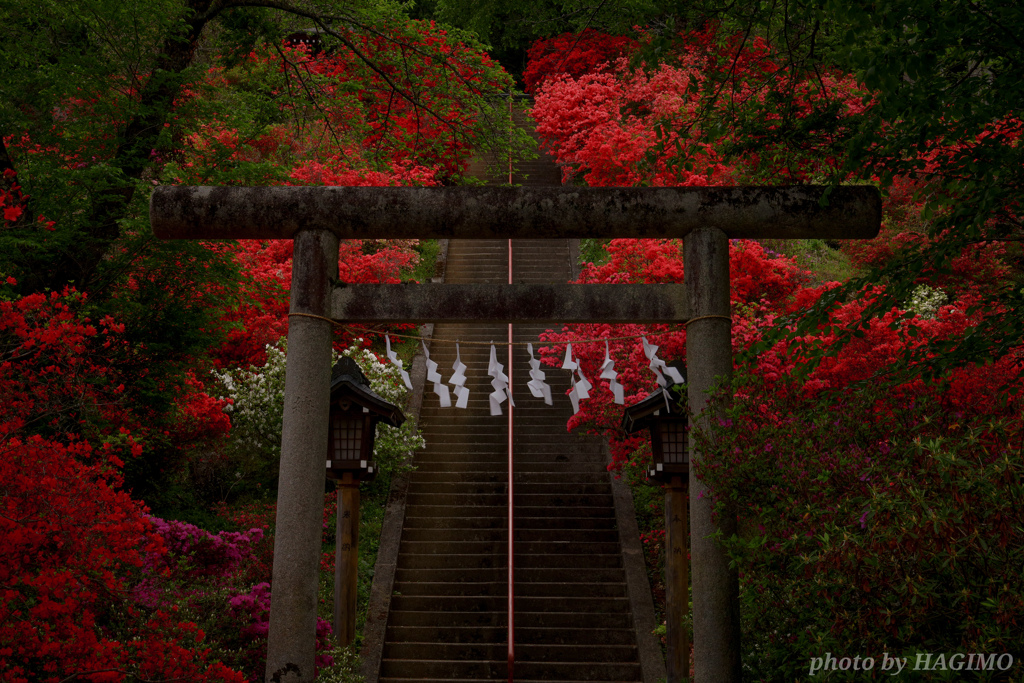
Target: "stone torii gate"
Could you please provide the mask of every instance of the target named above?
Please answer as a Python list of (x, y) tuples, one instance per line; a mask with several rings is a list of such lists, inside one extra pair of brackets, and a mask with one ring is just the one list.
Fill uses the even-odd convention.
[[(881, 214), (880, 194), (874, 187), (857, 187), (551, 188), (167, 187), (154, 190), (150, 211), (154, 234), (161, 239), (294, 239), (294, 251), (282, 444), (266, 681), (307, 683), (313, 681), (317, 589), (328, 420), (332, 319), (353, 322), (499, 321), (504, 322), (687, 322), (688, 405), (698, 424), (707, 424), (707, 390), (732, 373), (728, 246), (730, 238), (823, 239), (871, 238), (878, 234)], [(580, 238), (684, 238), (684, 285), (338, 285), (338, 239), (450, 238), (457, 239)], [(738, 581), (722, 548), (711, 537), (718, 528), (727, 536), (735, 533), (735, 517), (712, 520), (711, 496), (690, 470), (690, 522), (696, 681), (703, 683), (740, 682)], [(701, 459), (691, 440), (691, 461)]]

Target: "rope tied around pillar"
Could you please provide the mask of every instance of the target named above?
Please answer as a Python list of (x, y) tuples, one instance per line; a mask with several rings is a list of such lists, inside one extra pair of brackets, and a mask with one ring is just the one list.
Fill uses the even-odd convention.
[(706, 319), (723, 319), (732, 322), (732, 318), (730, 316), (720, 315), (705, 315), (693, 318), (692, 318), (682, 323), (684, 329), (690, 324), (694, 322)]

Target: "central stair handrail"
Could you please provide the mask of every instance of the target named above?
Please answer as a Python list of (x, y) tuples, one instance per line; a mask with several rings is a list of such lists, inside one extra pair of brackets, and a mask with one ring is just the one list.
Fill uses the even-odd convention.
[[(508, 326), (508, 394), (509, 398), (508, 413), (508, 570), (508, 682), (513, 683), (514, 658), (514, 570), (513, 537), (513, 408), (512, 400), (513, 386), (512, 352), (513, 332), (511, 322)], [(508, 240), (508, 283), (512, 285), (512, 240)]]

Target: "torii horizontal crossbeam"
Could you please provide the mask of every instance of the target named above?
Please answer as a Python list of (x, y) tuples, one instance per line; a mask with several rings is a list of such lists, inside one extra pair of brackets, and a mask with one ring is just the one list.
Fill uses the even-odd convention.
[(666, 188), (499, 187), (231, 187), (161, 186), (153, 192), (149, 211), (155, 236), (166, 239), (289, 239), (302, 229), (328, 230), (342, 239), (454, 238), (460, 239), (517, 238), (681, 238), (700, 227), (719, 228), (730, 238), (825, 239), (873, 238), (880, 231), (881, 203), (878, 189), (870, 186), (702, 187)]
[(486, 322), (578, 323), (595, 322), (620, 323), (659, 323), (684, 322), (690, 318), (685, 285), (663, 284), (567, 284), (557, 285), (523, 284), (500, 285), (470, 284), (421, 285), (417, 284), (358, 284), (339, 287), (332, 295), (332, 318), (349, 322), (391, 322), (395, 323), (454, 322)]

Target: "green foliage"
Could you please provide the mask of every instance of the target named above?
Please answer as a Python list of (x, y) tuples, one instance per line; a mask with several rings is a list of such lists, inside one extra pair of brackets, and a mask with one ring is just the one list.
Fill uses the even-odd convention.
[(342, 648), (337, 646), (324, 653), (332, 657), (334, 663), (319, 669), (316, 680), (321, 683), (361, 683), (364, 679), (361, 673), (361, 663), (358, 648), (354, 645)]
[(124, 340), (126, 345), (117, 360), (128, 376), (135, 378), (135, 401), (158, 412), (166, 411), (180, 386), (182, 372), (223, 340), (226, 331), (220, 316), (233, 305), (238, 288), (238, 267), (221, 251), (195, 241), (170, 242), (157, 240), (135, 221), (134, 230), (123, 237), (119, 247), (98, 272), (92, 313), (97, 317), (109, 314), (125, 326)]
[(567, 32), (580, 32), (589, 27), (615, 34), (630, 34), (638, 26), (659, 26), (671, 21), (667, 16), (675, 10), (673, 3), (662, 0), (619, 0), (615, 2), (589, 3), (578, 0), (532, 0), (527, 3), (520, 0), (488, 0), (484, 2), (469, 0), (430, 0), (429, 17), (475, 32), (484, 42), (492, 46), (492, 53), (507, 70), (519, 79), (526, 66), (526, 50), (535, 40)]
[[(59, 290), (69, 282), (91, 294), (124, 236), (143, 215), (151, 184), (186, 178), (207, 184), (263, 184), (284, 179), (295, 144), (279, 144), (274, 155), (240, 155), (223, 140), (207, 145), (202, 163), (184, 158), (183, 147), (230, 131), (235, 143), (300, 140), (328, 150), (324, 155), (380, 166), (411, 159), (401, 146), (430, 144), (442, 129), (461, 146), (471, 141), (508, 150), (507, 124), (491, 116), (486, 97), (511, 85), (510, 79), (479, 56), (474, 36), (457, 30), (450, 31), (409, 21), (404, 4), (379, 0), (314, 2), (306, 0), (255, 8), (240, 0), (211, 3), (201, 0), (34, 2), (4, 0), (0, 12), (6, 31), (0, 54), (6, 73), (0, 88), (0, 171), (11, 170), (30, 198), (24, 207), (30, 219), (0, 233), (0, 269), (19, 280), (21, 291)], [(283, 56), (282, 39), (296, 30), (317, 30), (327, 54), (352, 56), (345, 73), (326, 73), (298, 65), (293, 56), (283, 70), (250, 54)], [(366, 113), (371, 108), (381, 135), (370, 150), (360, 150)], [(55, 223), (52, 232), (32, 223), (38, 214)], [(430, 130), (401, 138), (424, 121)], [(216, 78), (206, 78), (210, 67), (223, 68)], [(318, 161), (317, 150), (303, 150)], [(439, 143), (434, 152), (451, 151)]]
[(526, 4), (509, 0), (489, 0), (485, 2), (470, 2), (466, 0), (436, 0), (435, 6), (436, 17), (445, 22), (465, 28), (478, 34), (482, 40), (498, 47), (517, 47), (525, 49), (533, 40), (569, 31), (579, 31), (586, 27), (601, 28), (614, 33), (630, 31), (636, 24), (659, 12), (663, 4), (653, 0), (627, 0), (595, 6), (576, 0), (542, 0)]
[(579, 265), (581, 266), (586, 263), (592, 263), (596, 266), (601, 266), (609, 261), (610, 256), (606, 248), (609, 240), (605, 239), (589, 238), (580, 239)]
[[(104, 262), (106, 249), (117, 234), (154, 144), (136, 148), (143, 139), (130, 139), (132, 124), (152, 116), (164, 104), (144, 94), (154, 62), (154, 50), (181, 32), (182, 5), (174, 0), (112, 2), (108, 0), (84, 0), (72, 3), (7, 1), (0, 6), (0, 18), (7, 30), (0, 54), (6, 69), (0, 89), (0, 124), (5, 152), (30, 198), (28, 214), (41, 215), (58, 222), (55, 234), (30, 224), (3, 238), (21, 246), (21, 250), (0, 249), (6, 258), (12, 258), (26, 290), (59, 289), (70, 280), (82, 290), (92, 279), (94, 269)], [(147, 134), (154, 140), (161, 127)], [(174, 77), (186, 77), (187, 68)]]
[(1018, 624), (1024, 616), (1024, 584), (1018, 568), (1024, 560), (1024, 478), (1019, 406), (1007, 405), (997, 414), (952, 414), (922, 391), (893, 398), (894, 386), (864, 388), (818, 398), (803, 397), (798, 387), (759, 393), (757, 401), (739, 403), (712, 430), (698, 434), (698, 444), (708, 455), (700, 472), (718, 493), (721, 510), (728, 503), (739, 511), (739, 535), (723, 540), (741, 574), (745, 669), (753, 680), (803, 679), (810, 658), (830, 652), (870, 654), (927, 652), (1019, 652), (1024, 644)]
[(808, 240), (779, 240), (765, 239), (760, 241), (765, 248), (774, 252), (794, 258), (798, 266), (811, 274), (808, 284), (814, 286), (829, 282), (844, 282), (860, 273), (859, 269), (851, 263), (850, 258), (838, 249), (838, 242), (814, 239)]
[(410, 279), (416, 282), (423, 283), (429, 283), (432, 278), (436, 276), (437, 262), (440, 247), (438, 239), (420, 239), (416, 247), (416, 250), (419, 256), (415, 269), (407, 275), (403, 274), (402, 280)]

